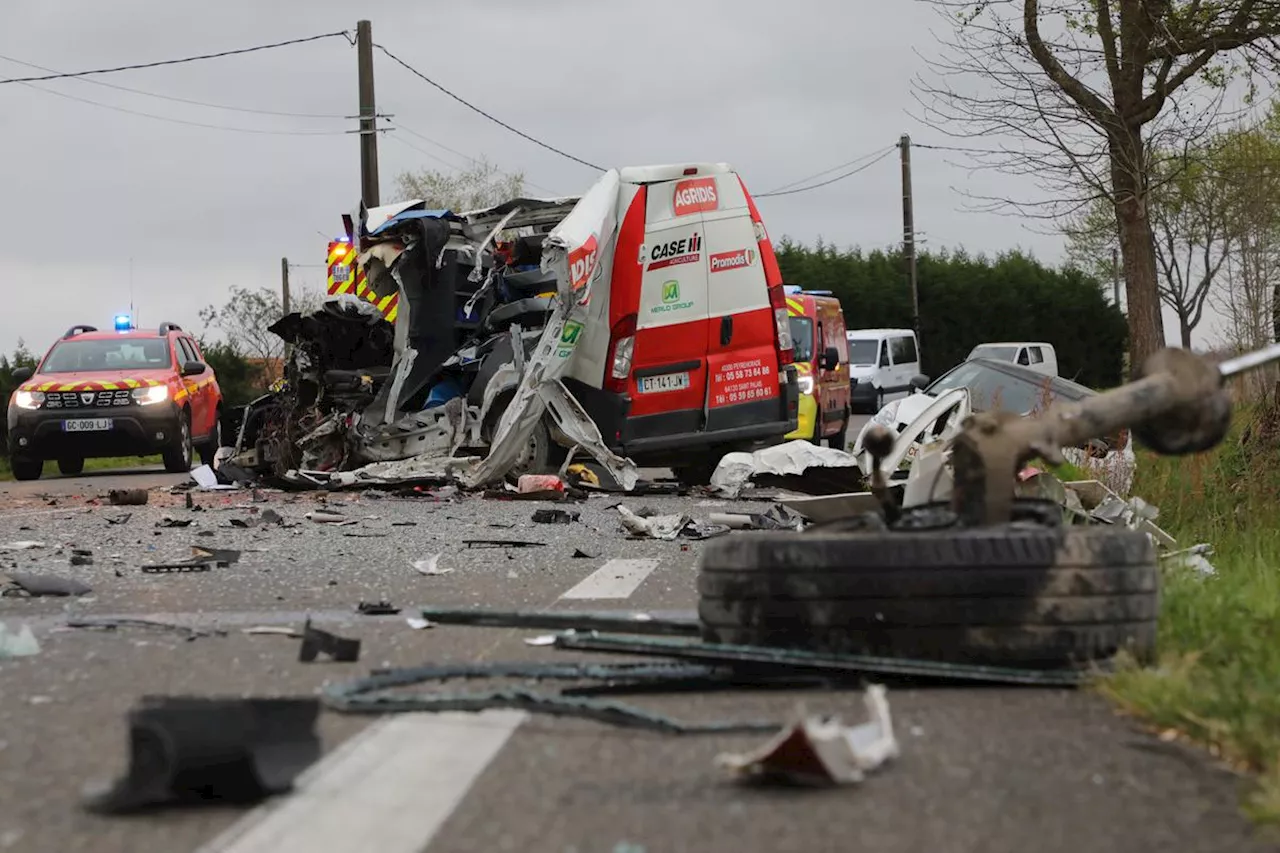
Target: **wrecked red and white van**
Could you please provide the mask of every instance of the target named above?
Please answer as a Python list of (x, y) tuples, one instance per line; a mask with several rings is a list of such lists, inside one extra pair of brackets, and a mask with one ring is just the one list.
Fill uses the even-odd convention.
[[(458, 214), (411, 200), (372, 209), (359, 208), (343, 221), (348, 233), (330, 245), (330, 299), (312, 316), (291, 315), (272, 327), (294, 347), (285, 375), (297, 398), (272, 396), (251, 404), (242, 416), (235, 457), (248, 467), (275, 466), (278, 474), (323, 473), (340, 482), (383, 481), (435, 471), (473, 486), (559, 466), (569, 448), (593, 456), (624, 489), (635, 485), (639, 467), (670, 467), (687, 483), (706, 483), (723, 454), (778, 443), (797, 426), (799, 388), (782, 279), (768, 233), (741, 179), (729, 165), (697, 163), (607, 170), (582, 197), (510, 200), (490, 208)], [(281, 443), (262, 433), (280, 407), (306, 415), (301, 439)]]

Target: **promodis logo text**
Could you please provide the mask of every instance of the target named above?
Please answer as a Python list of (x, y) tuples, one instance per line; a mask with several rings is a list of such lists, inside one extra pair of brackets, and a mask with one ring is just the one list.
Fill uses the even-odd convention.
[(650, 252), (648, 269), (653, 270), (700, 261), (701, 235), (695, 231), (690, 237), (654, 245)]
[(716, 210), (718, 206), (718, 197), (715, 179), (710, 177), (678, 181), (674, 193), (674, 215), (678, 217), (694, 213)]
[(749, 249), (742, 249), (734, 251), (709, 255), (710, 271), (712, 273), (748, 267), (753, 264), (756, 256), (755, 250)]

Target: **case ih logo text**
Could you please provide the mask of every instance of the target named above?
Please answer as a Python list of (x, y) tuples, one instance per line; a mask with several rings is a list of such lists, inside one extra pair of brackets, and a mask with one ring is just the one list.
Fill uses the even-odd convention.
[(690, 263), (698, 263), (701, 259), (700, 251), (702, 239), (699, 233), (694, 232), (690, 237), (654, 245), (650, 252), (648, 269), (653, 270)]
[(574, 291), (582, 289), (587, 283), (596, 263), (597, 257), (597, 240), (593, 234), (581, 247), (570, 252), (568, 259), (569, 264), (571, 287)]
[(750, 267), (754, 262), (757, 253), (752, 249), (742, 249), (734, 251), (709, 255), (710, 269), (711, 273)]
[(716, 210), (718, 206), (718, 198), (715, 178), (709, 177), (678, 181), (676, 185), (673, 205), (674, 213), (677, 217), (695, 213)]

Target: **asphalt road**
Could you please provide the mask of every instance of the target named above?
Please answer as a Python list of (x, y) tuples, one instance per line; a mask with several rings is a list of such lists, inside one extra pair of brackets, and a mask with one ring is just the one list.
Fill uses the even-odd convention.
[[(126, 818), (94, 817), (77, 807), (83, 785), (120, 776), (127, 765), (125, 713), (142, 695), (297, 696), (389, 666), (511, 660), (564, 661), (572, 656), (523, 642), (545, 631), (442, 626), (414, 631), (403, 620), (414, 604), (533, 609), (689, 610), (695, 605), (695, 564), (702, 545), (625, 540), (618, 528), (615, 497), (588, 500), (579, 522), (565, 526), (531, 524), (535, 504), (470, 498), (448, 501), (329, 495), (327, 504), (359, 522), (342, 528), (305, 519), (320, 496), (268, 493), (265, 505), (240, 492), (196, 493), (197, 511), (185, 510), (181, 496), (156, 491), (148, 507), (116, 508), (91, 503), (110, 480), (46, 482), (62, 495), (52, 508), (44, 499), (11, 494), (0, 511), (0, 544), (37, 539), (46, 547), (0, 553), (1, 565), (76, 577), (95, 588), (86, 599), (0, 599), (0, 618), (12, 631), (30, 624), (42, 646), (38, 655), (0, 661), (0, 851), (275, 851), (600, 851), (937, 851), (1250, 851), (1270, 849), (1237, 813), (1240, 780), (1200, 755), (1152, 737), (1087, 693), (1045, 689), (889, 688), (901, 757), (857, 786), (823, 790), (744, 788), (713, 763), (717, 754), (763, 743), (764, 735), (666, 735), (517, 712), (356, 716), (324, 712), (318, 725), (327, 751), (296, 791), (257, 810), (214, 806)], [(761, 691), (622, 696), (617, 699), (682, 720), (785, 719), (798, 704), (857, 723), (864, 718), (857, 692)], [(297, 639), (242, 633), (250, 625), (299, 625), (308, 613), (326, 629), (364, 641), (359, 663), (299, 663)], [(127, 614), (228, 631), (187, 642), (175, 633), (133, 628), (103, 631), (64, 628), (68, 617)], [(187, 555), (192, 544), (244, 550), (240, 563), (206, 573), (148, 574), (139, 565)], [(696, 498), (625, 498), (625, 505), (694, 515), (735, 508)], [(294, 527), (238, 528), (230, 523), (270, 506)], [(534, 548), (468, 549), (467, 538), (526, 539), (547, 543)], [(407, 609), (398, 616), (357, 616), (357, 601), (387, 599)], [(445, 575), (421, 576), (410, 562), (438, 552)], [(70, 567), (72, 546), (93, 550), (94, 565)], [(165, 515), (193, 522), (184, 528), (156, 528)], [(579, 547), (598, 557), (572, 558)]]
[(0, 500), (18, 498), (28, 498), (45, 494), (53, 496), (73, 496), (108, 491), (112, 489), (168, 487), (189, 480), (186, 475), (166, 473), (161, 466), (85, 472), (78, 476), (46, 475), (35, 481), (0, 481)]

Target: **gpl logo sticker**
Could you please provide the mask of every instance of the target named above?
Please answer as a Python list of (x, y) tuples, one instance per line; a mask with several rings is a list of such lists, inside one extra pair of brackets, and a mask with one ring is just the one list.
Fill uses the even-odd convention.
[(570, 252), (568, 257), (571, 289), (576, 292), (586, 286), (595, 269), (598, 257), (598, 246), (596, 237), (592, 234), (582, 246)]
[(581, 322), (573, 321), (566, 321), (561, 333), (556, 355), (561, 358), (566, 358), (572, 353), (578, 342), (584, 326)]

